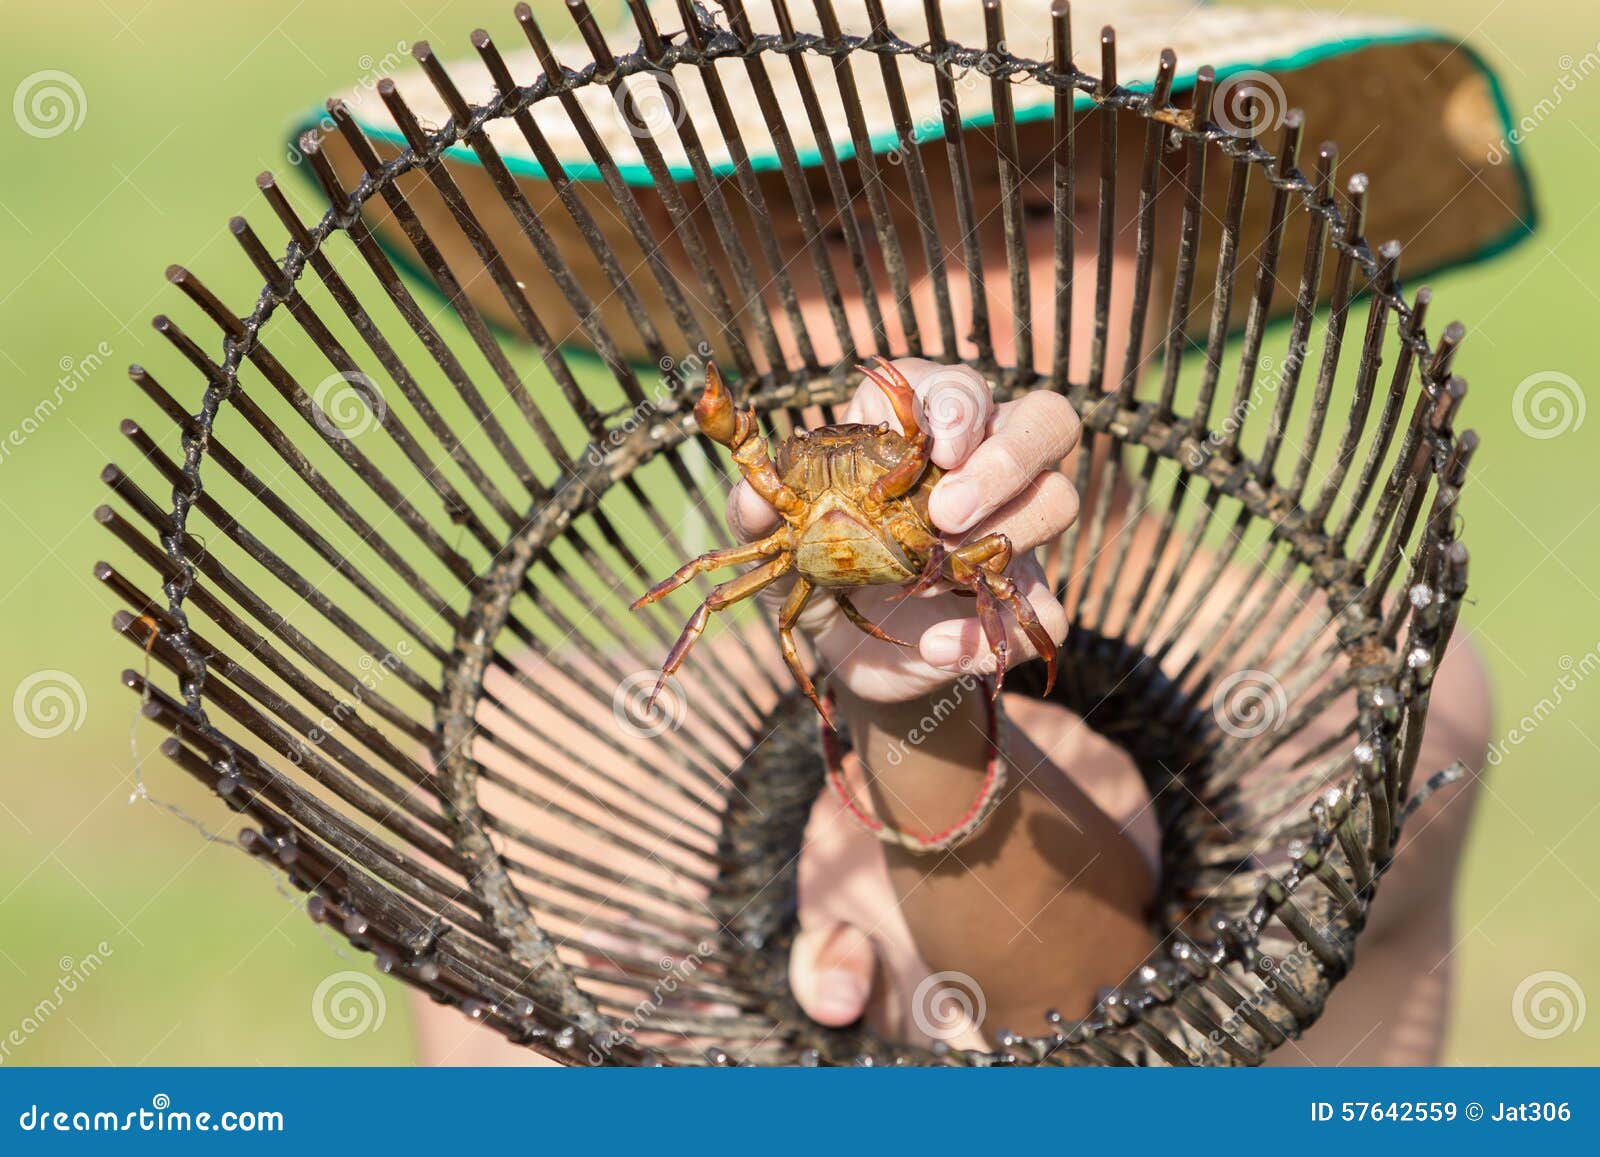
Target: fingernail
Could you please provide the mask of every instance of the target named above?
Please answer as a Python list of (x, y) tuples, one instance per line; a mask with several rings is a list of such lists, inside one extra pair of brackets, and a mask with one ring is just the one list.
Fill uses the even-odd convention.
[(920, 643), (920, 651), (925, 661), (935, 667), (952, 667), (958, 665), (964, 654), (959, 627), (935, 626), (924, 633)]
[(817, 980), (815, 1014), (819, 1019), (844, 1022), (856, 1019), (864, 1009), (867, 997), (867, 989), (858, 977), (846, 971), (830, 971), (822, 974)]
[(982, 494), (979, 486), (972, 482), (964, 481), (953, 481), (937, 488), (931, 500), (940, 512), (936, 520), (942, 529), (950, 533), (958, 533), (967, 529), (977, 521)]

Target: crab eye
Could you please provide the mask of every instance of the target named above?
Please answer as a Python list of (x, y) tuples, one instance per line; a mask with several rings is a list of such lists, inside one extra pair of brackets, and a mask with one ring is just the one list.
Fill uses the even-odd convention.
[(888, 423), (885, 421), (879, 423), (876, 428), (876, 433), (880, 435), (888, 433), (890, 428)]

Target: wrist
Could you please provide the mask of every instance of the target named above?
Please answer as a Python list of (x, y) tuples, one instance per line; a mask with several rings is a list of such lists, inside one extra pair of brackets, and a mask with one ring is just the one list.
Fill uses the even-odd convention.
[(998, 706), (989, 704), (989, 683), (967, 675), (924, 694), (894, 702), (876, 702), (846, 692), (836, 697), (837, 720), (849, 733), (873, 811), (886, 826), (905, 832), (942, 833), (970, 817), (973, 799), (994, 766), (995, 745), (1000, 739)]

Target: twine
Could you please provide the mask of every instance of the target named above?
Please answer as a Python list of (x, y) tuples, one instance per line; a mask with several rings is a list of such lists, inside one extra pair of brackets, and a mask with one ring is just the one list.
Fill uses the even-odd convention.
[[(896, 828), (879, 819), (857, 803), (845, 779), (842, 762), (844, 751), (839, 732), (825, 720), (821, 724), (821, 741), (827, 779), (849, 815), (861, 826), (882, 842), (918, 854), (933, 854), (952, 850), (965, 844), (983, 828), (999, 806), (1008, 776), (1003, 750), (1002, 716), (997, 699), (986, 693), (986, 730), (990, 749), (983, 782), (970, 807), (950, 826), (936, 833), (920, 833)], [(831, 717), (834, 713), (835, 699), (830, 688), (824, 687), (822, 696)], [(863, 759), (863, 770), (873, 775)]]

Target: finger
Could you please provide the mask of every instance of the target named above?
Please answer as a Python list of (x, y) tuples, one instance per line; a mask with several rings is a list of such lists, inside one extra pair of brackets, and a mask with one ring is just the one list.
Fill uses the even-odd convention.
[(1006, 535), (1019, 556), (1055, 540), (1076, 522), (1080, 511), (1080, 501), (1077, 489), (1067, 477), (1058, 471), (1051, 470), (1034, 477), (1015, 498), (961, 537), (972, 542), (997, 532)]
[(930, 496), (930, 514), (937, 527), (948, 533), (962, 533), (1015, 497), (1041, 471), (1055, 467), (1077, 442), (1079, 431), (1078, 417), (1064, 396), (1041, 389), (999, 409), (991, 433), (963, 463), (940, 480)]
[(922, 411), (921, 421), (933, 441), (931, 454), (934, 463), (944, 469), (953, 470), (969, 459), (987, 436), (995, 409), (990, 386), (976, 371), (964, 365), (939, 365), (914, 383)]
[(745, 543), (768, 535), (777, 527), (779, 516), (776, 510), (752, 488), (748, 482), (741, 480), (730, 492), (726, 503), (725, 518), (734, 536)]
[[(990, 386), (980, 374), (965, 365), (947, 365), (918, 358), (900, 358), (892, 363), (913, 387), (919, 409), (919, 423), (932, 439), (931, 456), (934, 463), (947, 470), (956, 468), (970, 456), (987, 435), (995, 409)], [(869, 380), (858, 391), (845, 413), (845, 420), (871, 424), (886, 421), (895, 429), (901, 428), (880, 388)]]
[[(941, 670), (988, 674), (994, 671), (993, 651), (976, 616), (940, 621), (924, 632), (919, 641), (919, 652), (926, 663)], [(1037, 563), (1029, 557), (1015, 565), (1012, 575), (1024, 597), (1028, 599), (1046, 632), (1058, 646), (1067, 637), (1067, 618), (1062, 605), (1050, 590)], [(1009, 666), (1037, 657), (1038, 652), (1008, 608), (1001, 611), (1006, 628)]]
[(876, 958), (870, 939), (855, 926), (839, 923), (803, 930), (797, 935), (791, 951), (789, 973), (791, 989), (801, 1007), (813, 1020), (831, 1027), (848, 1025), (864, 1013), (871, 990)]

